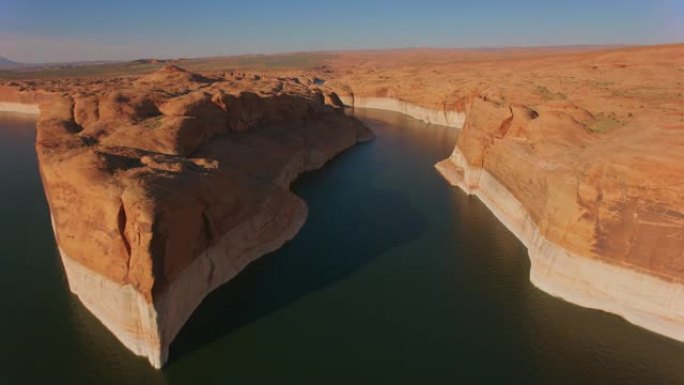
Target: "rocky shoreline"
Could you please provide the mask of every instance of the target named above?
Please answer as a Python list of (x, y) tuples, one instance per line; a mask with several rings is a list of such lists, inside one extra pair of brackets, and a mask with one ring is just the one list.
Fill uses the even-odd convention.
[[(522, 203), (502, 184), (484, 168), (470, 165), (457, 144), (451, 156), (437, 163), (435, 167), (448, 182), (461, 189), (467, 194), (477, 196), (490, 210), (527, 248), (531, 264), (530, 281), (537, 287), (547, 293), (577, 305), (609, 312), (620, 316), (638, 326), (684, 343), (684, 284), (659, 277), (635, 267), (627, 267), (605, 261), (589, 255), (579, 255), (551, 241), (545, 237)], [(448, 112), (417, 106), (407, 102), (384, 97), (340, 96), (348, 107), (374, 108), (402, 113), (427, 123), (462, 128), (467, 119), (465, 112), (453, 111)], [(443, 116), (453, 116), (459, 119), (438, 119)]]
[(369, 96), (369, 97), (350, 95), (343, 95), (339, 98), (345, 105), (351, 108), (366, 108), (386, 110), (400, 113), (430, 124), (435, 124), (450, 127), (461, 128), (465, 120), (465, 113), (460, 111), (443, 109), (439, 110), (424, 107), (401, 100), (387, 97), (381, 97)]

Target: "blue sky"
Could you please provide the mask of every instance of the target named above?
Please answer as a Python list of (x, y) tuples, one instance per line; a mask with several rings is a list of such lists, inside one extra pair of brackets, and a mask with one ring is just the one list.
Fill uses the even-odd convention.
[(149, 57), (167, 58), (315, 50), (421, 47), (482, 47), (599, 44), (651, 44), (684, 41), (684, 0), (603, 1), (599, 0), (479, 0), (467, 1), (415, 0), (411, 1), (331, 0), (303, 1), (250, 0), (238, 1), (188, 0), (145, 1), (115, 0), (106, 2), (78, 0), (0, 0), (0, 55), (23, 62), (69, 61), (104, 59), (116, 60)]

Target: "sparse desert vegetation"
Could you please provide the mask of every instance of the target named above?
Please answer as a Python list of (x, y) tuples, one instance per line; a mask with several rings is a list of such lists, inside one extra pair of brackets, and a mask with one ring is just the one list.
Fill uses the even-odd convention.
[(621, 126), (623, 124), (616, 119), (614, 114), (600, 113), (594, 117), (596, 118), (589, 124), (588, 128), (591, 132), (598, 133), (603, 133)]

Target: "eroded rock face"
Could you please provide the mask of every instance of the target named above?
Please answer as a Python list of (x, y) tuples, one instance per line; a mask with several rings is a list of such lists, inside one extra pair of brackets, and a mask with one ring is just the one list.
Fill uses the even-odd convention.
[[(546, 238), (577, 254), (633, 268), (669, 280), (683, 282), (684, 260), (684, 183), (670, 183), (684, 176), (684, 143), (678, 130), (655, 126), (617, 127), (610, 133), (592, 132), (591, 125), (599, 118), (587, 110), (571, 104), (549, 104), (532, 107), (520, 105), (502, 106), (479, 97), (473, 100), (453, 158), (455, 163), (485, 170), (504, 186), (520, 201)], [(467, 188), (477, 189), (478, 181), (471, 178)]]
[(100, 88), (96, 80), (73, 86), (69, 93), (54, 93), (41, 109), (36, 146), (42, 177), (51, 212), (55, 233), (72, 291), (130, 350), (147, 357), (156, 368), (164, 364), (170, 343), (205, 295), (231, 278), (254, 259), (276, 249), (296, 234), (308, 214), (306, 204), (289, 190), (289, 185), (300, 173), (320, 167), (331, 158), (360, 141), (373, 139), (372, 133), (364, 125), (337, 108), (325, 104), (322, 94), (299, 83), (268, 79), (241, 79), (209, 78), (184, 71), (177, 67), (168, 67), (139, 79), (119, 79), (114, 87)]

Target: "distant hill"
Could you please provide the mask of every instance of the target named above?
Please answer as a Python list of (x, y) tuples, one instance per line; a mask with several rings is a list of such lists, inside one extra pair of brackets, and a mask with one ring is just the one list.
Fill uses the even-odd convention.
[(1, 56), (0, 57), (0, 69), (5, 69), (16, 68), (24, 66), (23, 64), (15, 62)]

